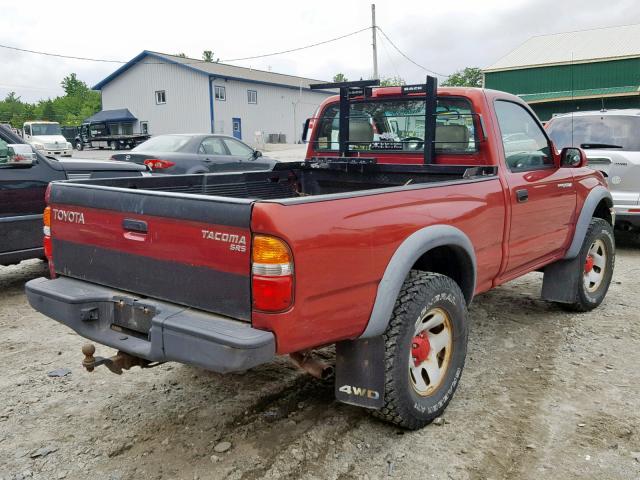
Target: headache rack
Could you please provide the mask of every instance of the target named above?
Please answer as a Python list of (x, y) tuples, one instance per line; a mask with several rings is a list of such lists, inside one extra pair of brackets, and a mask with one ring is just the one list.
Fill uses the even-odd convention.
[[(315, 84), (311, 84), (309, 88), (321, 90), (334, 89), (339, 89), (338, 156), (317, 156), (311, 159), (310, 163), (334, 163), (368, 165), (377, 163), (376, 158), (369, 156), (360, 156), (361, 146), (375, 144), (379, 151), (388, 153), (395, 150), (405, 152), (404, 144), (423, 144), (423, 156), (425, 165), (434, 164), (436, 152), (436, 132), (437, 118), (447, 113), (437, 113), (437, 78), (428, 75), (424, 84), (402, 85), (400, 97), (412, 100), (419, 100), (424, 95), (425, 108), (423, 114), (405, 114), (401, 117), (422, 117), (424, 122), (424, 139), (418, 143), (419, 138), (409, 141), (403, 140), (363, 142), (351, 141), (349, 123), (351, 118), (368, 118), (364, 116), (353, 116), (351, 110), (351, 104), (372, 97), (372, 93), (376, 87), (381, 89), (379, 80), (368, 80)], [(478, 118), (479, 127), (482, 131), (481, 118)], [(308, 130), (308, 122), (305, 126), (305, 137)], [(479, 116), (475, 113), (470, 113), (472, 117)], [(457, 117), (465, 115), (456, 112)], [(381, 101), (386, 99), (382, 96)], [(352, 155), (358, 153), (357, 157)]]

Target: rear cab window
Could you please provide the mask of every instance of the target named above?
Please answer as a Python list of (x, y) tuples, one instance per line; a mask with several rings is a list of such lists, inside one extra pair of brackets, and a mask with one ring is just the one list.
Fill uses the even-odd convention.
[[(425, 118), (425, 100), (420, 98), (412, 99), (369, 99), (351, 102), (349, 118), (349, 151), (403, 153), (422, 152), (424, 148)], [(477, 144), (473, 111), (471, 104), (467, 99), (459, 97), (438, 97), (437, 106), (435, 152), (451, 154), (469, 154), (477, 152)], [(322, 113), (314, 136), (315, 150), (320, 152), (338, 151), (339, 105), (334, 104), (327, 107)]]

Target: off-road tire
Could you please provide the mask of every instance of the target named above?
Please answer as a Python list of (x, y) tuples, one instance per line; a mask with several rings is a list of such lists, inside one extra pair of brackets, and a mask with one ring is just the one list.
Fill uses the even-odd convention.
[[(584, 241), (578, 256), (578, 260), (575, 274), (580, 278), (577, 284), (576, 301), (573, 303), (566, 303), (560, 304), (562, 308), (570, 311), (579, 312), (584, 312), (589, 311), (599, 306), (604, 299), (609, 288), (613, 273), (615, 264), (615, 243), (613, 227), (605, 220), (600, 218), (593, 218), (586, 233)], [(585, 265), (590, 248), (598, 239), (602, 242), (606, 249), (606, 260), (604, 277), (599, 286), (595, 291), (589, 292), (584, 284), (583, 277)]]
[[(430, 423), (444, 412), (458, 385), (465, 362), (468, 336), (467, 308), (465, 299), (458, 285), (449, 277), (434, 273), (412, 270), (404, 282), (395, 305), (389, 325), (383, 335), (385, 343), (385, 374), (384, 405), (381, 409), (370, 412), (376, 417), (407, 429), (419, 429)], [(440, 383), (435, 391), (428, 396), (420, 396), (411, 384), (409, 369), (409, 361), (415, 326), (420, 316), (434, 308), (444, 310), (449, 316), (452, 329), (452, 351), (448, 366)]]
[(83, 144), (80, 142), (76, 142), (75, 147), (77, 151), (82, 151), (83, 149)]

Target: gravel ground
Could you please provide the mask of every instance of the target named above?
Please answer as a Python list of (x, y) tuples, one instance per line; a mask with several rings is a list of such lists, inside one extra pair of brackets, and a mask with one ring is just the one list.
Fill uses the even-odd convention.
[[(260, 478), (343, 479), (399, 478), (404, 479), (640, 479), (640, 391), (638, 384), (640, 325), (640, 244), (620, 237), (616, 269), (610, 292), (601, 308), (586, 314), (569, 314), (539, 299), (541, 274), (531, 274), (476, 298), (470, 310), (472, 320), (467, 364), (459, 390), (445, 413), (445, 423), (409, 433), (377, 421), (358, 408), (334, 402), (331, 385), (319, 382), (294, 368), (284, 358), (242, 374), (223, 376), (179, 364), (167, 364), (148, 370), (133, 369), (117, 377), (101, 367), (91, 374), (80, 369), (82, 339), (66, 328), (31, 310), (23, 293), (24, 281), (47, 274), (43, 263), (34, 260), (0, 270), (0, 479), (256, 479)], [(73, 372), (63, 378), (49, 378), (46, 372), (65, 367)], [(98, 355), (112, 355), (112, 350), (98, 346)]]

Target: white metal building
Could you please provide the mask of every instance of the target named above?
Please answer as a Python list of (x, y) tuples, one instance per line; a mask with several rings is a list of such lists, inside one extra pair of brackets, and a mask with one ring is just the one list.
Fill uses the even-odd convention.
[[(217, 63), (209, 63), (198, 60), (148, 51), (144, 51), (93, 87), (102, 91), (102, 108), (106, 118), (112, 110), (128, 109), (134, 117), (133, 132), (147, 132), (153, 135), (169, 133), (201, 133), (210, 132), (231, 135), (253, 145), (260, 141), (274, 141), (296, 143), (301, 136), (303, 123), (326, 97), (335, 93), (328, 91), (311, 91), (308, 84), (319, 83), (323, 81)], [(256, 138), (257, 131), (262, 134), (262, 138)]]

